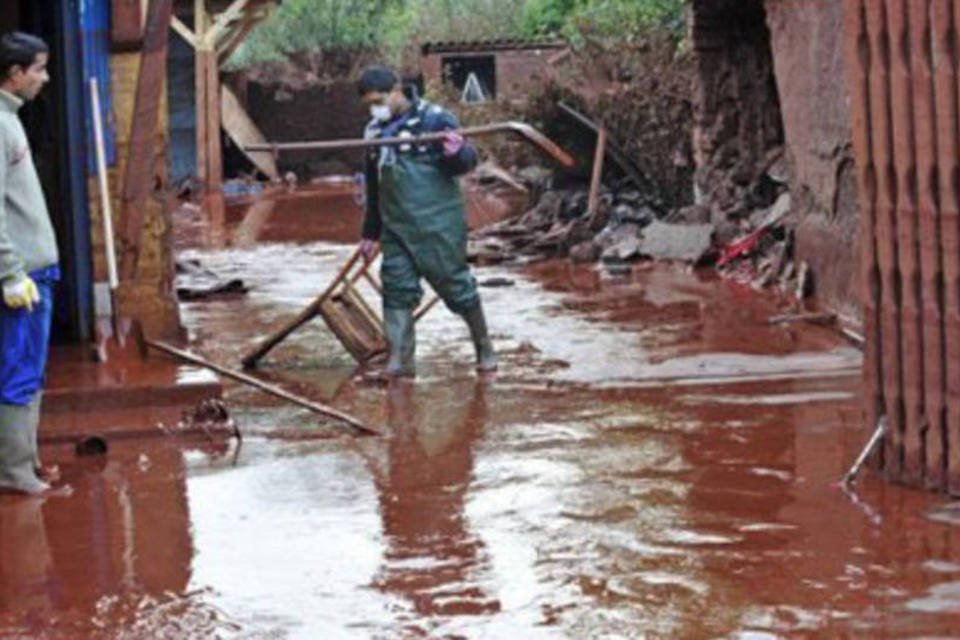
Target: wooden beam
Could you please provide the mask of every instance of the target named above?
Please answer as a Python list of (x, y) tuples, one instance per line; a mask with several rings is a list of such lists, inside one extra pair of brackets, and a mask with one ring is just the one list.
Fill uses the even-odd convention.
[(206, 127), (207, 145), (207, 169), (205, 186), (208, 193), (221, 190), (223, 175), (221, 137), (221, 111), (219, 65), (216, 59), (215, 52), (205, 50), (200, 54), (206, 59), (205, 68), (207, 73), (206, 86), (206, 111), (207, 123)]
[(252, 30), (271, 15), (269, 11), (265, 11), (260, 14), (256, 14), (249, 17), (239, 25), (237, 29), (225, 35), (221, 42), (217, 47), (217, 55), (219, 63), (225, 62), (245, 40)]
[(599, 127), (597, 134), (597, 139), (593, 163), (591, 180), (588, 198), (588, 202), (587, 217), (589, 225), (592, 229), (599, 211), (599, 205), (600, 189), (602, 185), (602, 177), (607, 145), (607, 130), (603, 127)]
[(198, 46), (196, 34), (188, 27), (176, 16), (172, 16), (171, 21), (171, 27), (176, 32), (195, 50)]
[(166, 80), (168, 41), (174, 0), (151, 0), (149, 8), (136, 92), (134, 110), (129, 141), (122, 202), (123, 228), (123, 244), (121, 264), (121, 277), (126, 280), (133, 279), (136, 273), (147, 202), (154, 184), (155, 146), (161, 99)]
[(203, 48), (212, 50), (216, 48), (216, 43), (219, 38), (227, 28), (229, 24), (239, 19), (243, 16), (245, 10), (249, 4), (250, 0), (235, 0), (223, 13), (219, 14), (214, 22), (203, 36)]
[[(201, 184), (207, 185), (207, 91), (206, 86), (207, 78), (206, 63), (209, 58), (203, 56), (199, 48), (195, 48), (195, 111), (196, 133), (196, 171)], [(206, 13), (204, 0), (195, 0), (194, 9), (194, 31), (199, 42), (206, 30)]]
[(234, 42), (248, 25), (255, 19), (248, 15), (242, 19), (233, 23), (221, 34), (215, 47), (219, 57), (222, 50)]
[(254, 165), (271, 180), (280, 180), (276, 160), (271, 152), (248, 152), (244, 148), (251, 144), (264, 144), (266, 140), (260, 130), (247, 113), (235, 94), (227, 85), (222, 85), (221, 90), (222, 127), (225, 131)]

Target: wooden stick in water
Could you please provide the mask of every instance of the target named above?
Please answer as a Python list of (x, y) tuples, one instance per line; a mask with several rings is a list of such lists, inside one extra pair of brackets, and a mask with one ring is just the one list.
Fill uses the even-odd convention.
[(276, 386), (264, 382), (244, 373), (217, 364), (163, 342), (151, 340), (145, 340), (148, 346), (188, 362), (214, 371), (224, 376), (258, 389), (268, 394), (288, 401), (292, 403), (308, 409), (315, 413), (329, 417), (351, 426), (354, 430), (367, 435), (382, 435), (379, 431), (369, 426), (350, 415), (328, 406), (296, 395)]

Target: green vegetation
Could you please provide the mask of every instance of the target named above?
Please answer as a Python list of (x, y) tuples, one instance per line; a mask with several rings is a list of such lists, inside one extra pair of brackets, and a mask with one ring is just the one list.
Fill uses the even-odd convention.
[(583, 34), (591, 34), (608, 37), (629, 37), (653, 28), (661, 28), (679, 32), (683, 23), (683, 10), (684, 0), (527, 0), (523, 9), (522, 34), (529, 37), (546, 34), (551, 35), (560, 35), (575, 41)]
[(232, 68), (242, 68), (258, 62), (276, 61), (298, 52), (317, 52), (335, 49), (377, 49), (395, 60), (399, 59), (407, 48), (428, 41), (473, 40), (500, 38), (563, 37), (575, 43), (585, 34), (607, 38), (629, 38), (652, 28), (681, 32), (684, 0), (284, 0), (271, 20), (256, 29), (230, 62)]

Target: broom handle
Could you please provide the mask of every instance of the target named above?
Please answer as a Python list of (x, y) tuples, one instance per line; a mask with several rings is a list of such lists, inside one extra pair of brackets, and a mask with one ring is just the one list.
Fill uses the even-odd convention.
[(112, 203), (109, 189), (102, 119), (99, 96), (99, 86), (97, 77), (91, 77), (89, 83), (91, 96), (93, 125), (94, 131), (97, 170), (102, 212), (106, 261), (109, 286), (112, 292), (117, 289), (119, 283), (114, 242), (114, 235), (112, 219)]

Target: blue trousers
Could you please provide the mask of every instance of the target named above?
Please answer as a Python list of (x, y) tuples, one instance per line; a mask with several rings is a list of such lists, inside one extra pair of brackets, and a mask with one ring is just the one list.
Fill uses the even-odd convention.
[(30, 312), (25, 309), (10, 309), (0, 299), (0, 348), (2, 352), (0, 363), (0, 404), (27, 405), (43, 385), (48, 352), (53, 308), (53, 289), (60, 275), (56, 265), (37, 270), (29, 274), (37, 285), (41, 299)]

